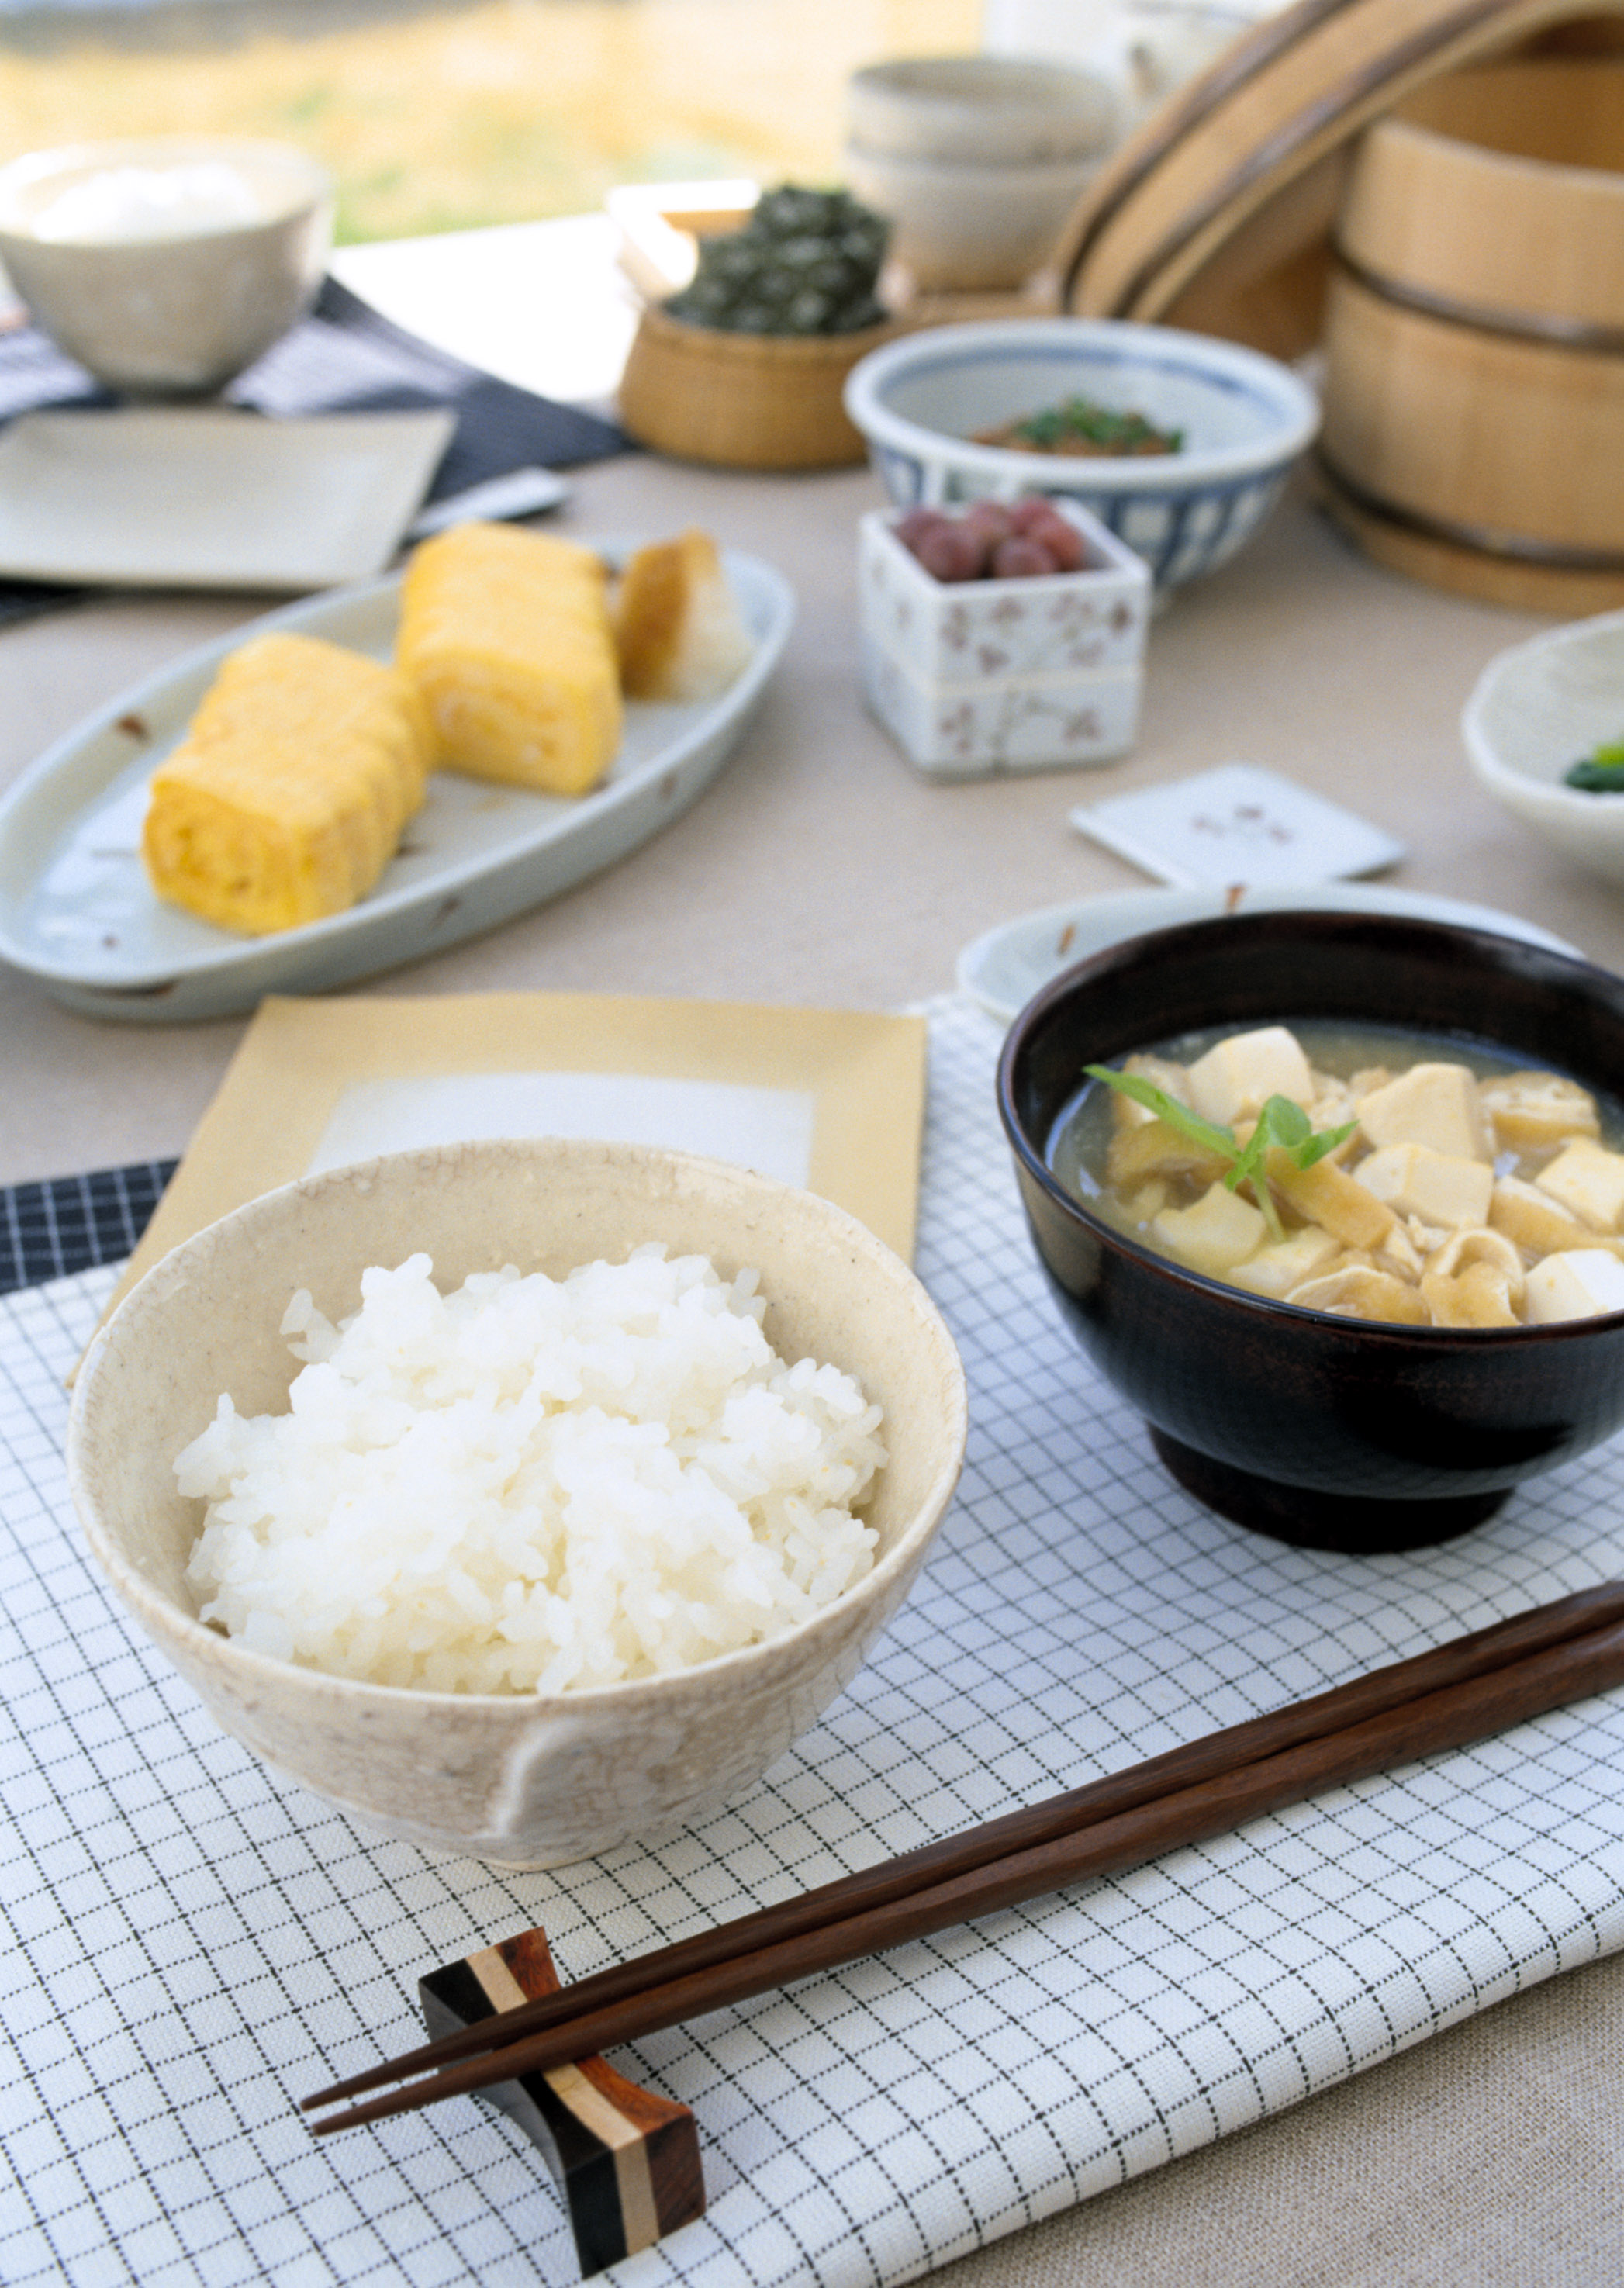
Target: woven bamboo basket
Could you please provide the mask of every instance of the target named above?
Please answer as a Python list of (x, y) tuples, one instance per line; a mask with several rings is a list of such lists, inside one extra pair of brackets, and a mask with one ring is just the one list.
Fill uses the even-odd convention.
[(843, 390), (846, 376), (861, 357), (901, 330), (891, 322), (854, 333), (824, 337), (764, 337), (721, 331), (680, 322), (651, 306), (642, 314), (618, 395), (622, 422), (638, 441), (673, 457), (733, 468), (783, 471), (851, 465), (866, 458), (866, 442), (844, 412)]
[(1359, 147), (1339, 218), (1326, 330), (1326, 413), (1319, 449), (1331, 510), (1377, 560), (1440, 585), (1522, 608), (1581, 614), (1624, 606), (1624, 59), (1596, 57), (1518, 61), (1472, 71), (1438, 83), (1367, 133)]

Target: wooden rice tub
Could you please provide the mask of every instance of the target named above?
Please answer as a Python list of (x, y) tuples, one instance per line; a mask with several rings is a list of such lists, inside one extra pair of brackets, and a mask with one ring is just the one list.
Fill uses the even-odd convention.
[(1332, 511), (1376, 559), (1434, 584), (1518, 608), (1578, 615), (1624, 606), (1624, 57), (1545, 57), (1471, 70), (1433, 83), (1366, 132), (1357, 149), (1338, 220), (1326, 319), (1326, 414), (1319, 450)]

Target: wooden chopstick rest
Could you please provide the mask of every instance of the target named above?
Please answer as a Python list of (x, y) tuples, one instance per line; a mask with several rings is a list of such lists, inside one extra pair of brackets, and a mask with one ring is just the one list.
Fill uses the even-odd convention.
[[(597, 2055), (488, 2085), (479, 2093), (511, 2117), (542, 2150), (564, 2195), (582, 2276), (599, 2272), (704, 2213), (705, 2196), (697, 2128), (690, 2109), (633, 2085)], [(560, 1988), (543, 1931), (535, 1927), (426, 1974), (418, 1982), (424, 2024), (432, 2038), (454, 2032)]]

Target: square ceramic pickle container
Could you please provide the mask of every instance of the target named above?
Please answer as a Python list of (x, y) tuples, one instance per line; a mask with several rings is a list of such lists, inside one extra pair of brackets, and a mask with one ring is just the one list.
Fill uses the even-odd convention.
[(1152, 587), (1149, 568), (1087, 511), (1058, 501), (1055, 504), (1084, 537), (1088, 559), (1078, 571), (1018, 579), (939, 583), (894, 535), (899, 512), (869, 512), (861, 519), (860, 542), (861, 650), (865, 691), (871, 709), (917, 767), (933, 776), (958, 778), (1102, 763), (1129, 751), (1137, 732)]

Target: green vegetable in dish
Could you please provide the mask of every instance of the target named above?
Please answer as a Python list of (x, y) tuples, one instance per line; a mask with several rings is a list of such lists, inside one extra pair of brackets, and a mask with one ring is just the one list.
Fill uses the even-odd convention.
[(888, 314), (875, 294), (890, 226), (843, 191), (821, 192), (786, 184), (762, 195), (746, 223), (736, 231), (701, 240), (694, 281), (662, 306), (667, 314), (701, 326), (758, 335), (813, 337), (848, 333), (882, 323)]
[(1284, 1149), (1299, 1170), (1315, 1165), (1352, 1134), (1358, 1121), (1315, 1132), (1303, 1107), (1279, 1093), (1268, 1098), (1246, 1143), (1241, 1146), (1231, 1127), (1208, 1122), (1146, 1077), (1090, 1063), (1085, 1072), (1135, 1100), (1184, 1138), (1231, 1164), (1223, 1181), (1232, 1191), (1249, 1180), (1271, 1238), (1279, 1242), (1285, 1235), (1266, 1178), (1261, 1174), (1267, 1152), (1275, 1146)]
[(973, 441), (1007, 448), (1084, 457), (1130, 457), (1174, 453), (1183, 449), (1183, 431), (1159, 431), (1138, 411), (1119, 411), (1074, 395), (1054, 406), (978, 434)]
[(1624, 741), (1597, 745), (1589, 756), (1574, 763), (1565, 775), (1565, 783), (1578, 790), (1596, 793), (1624, 793)]

